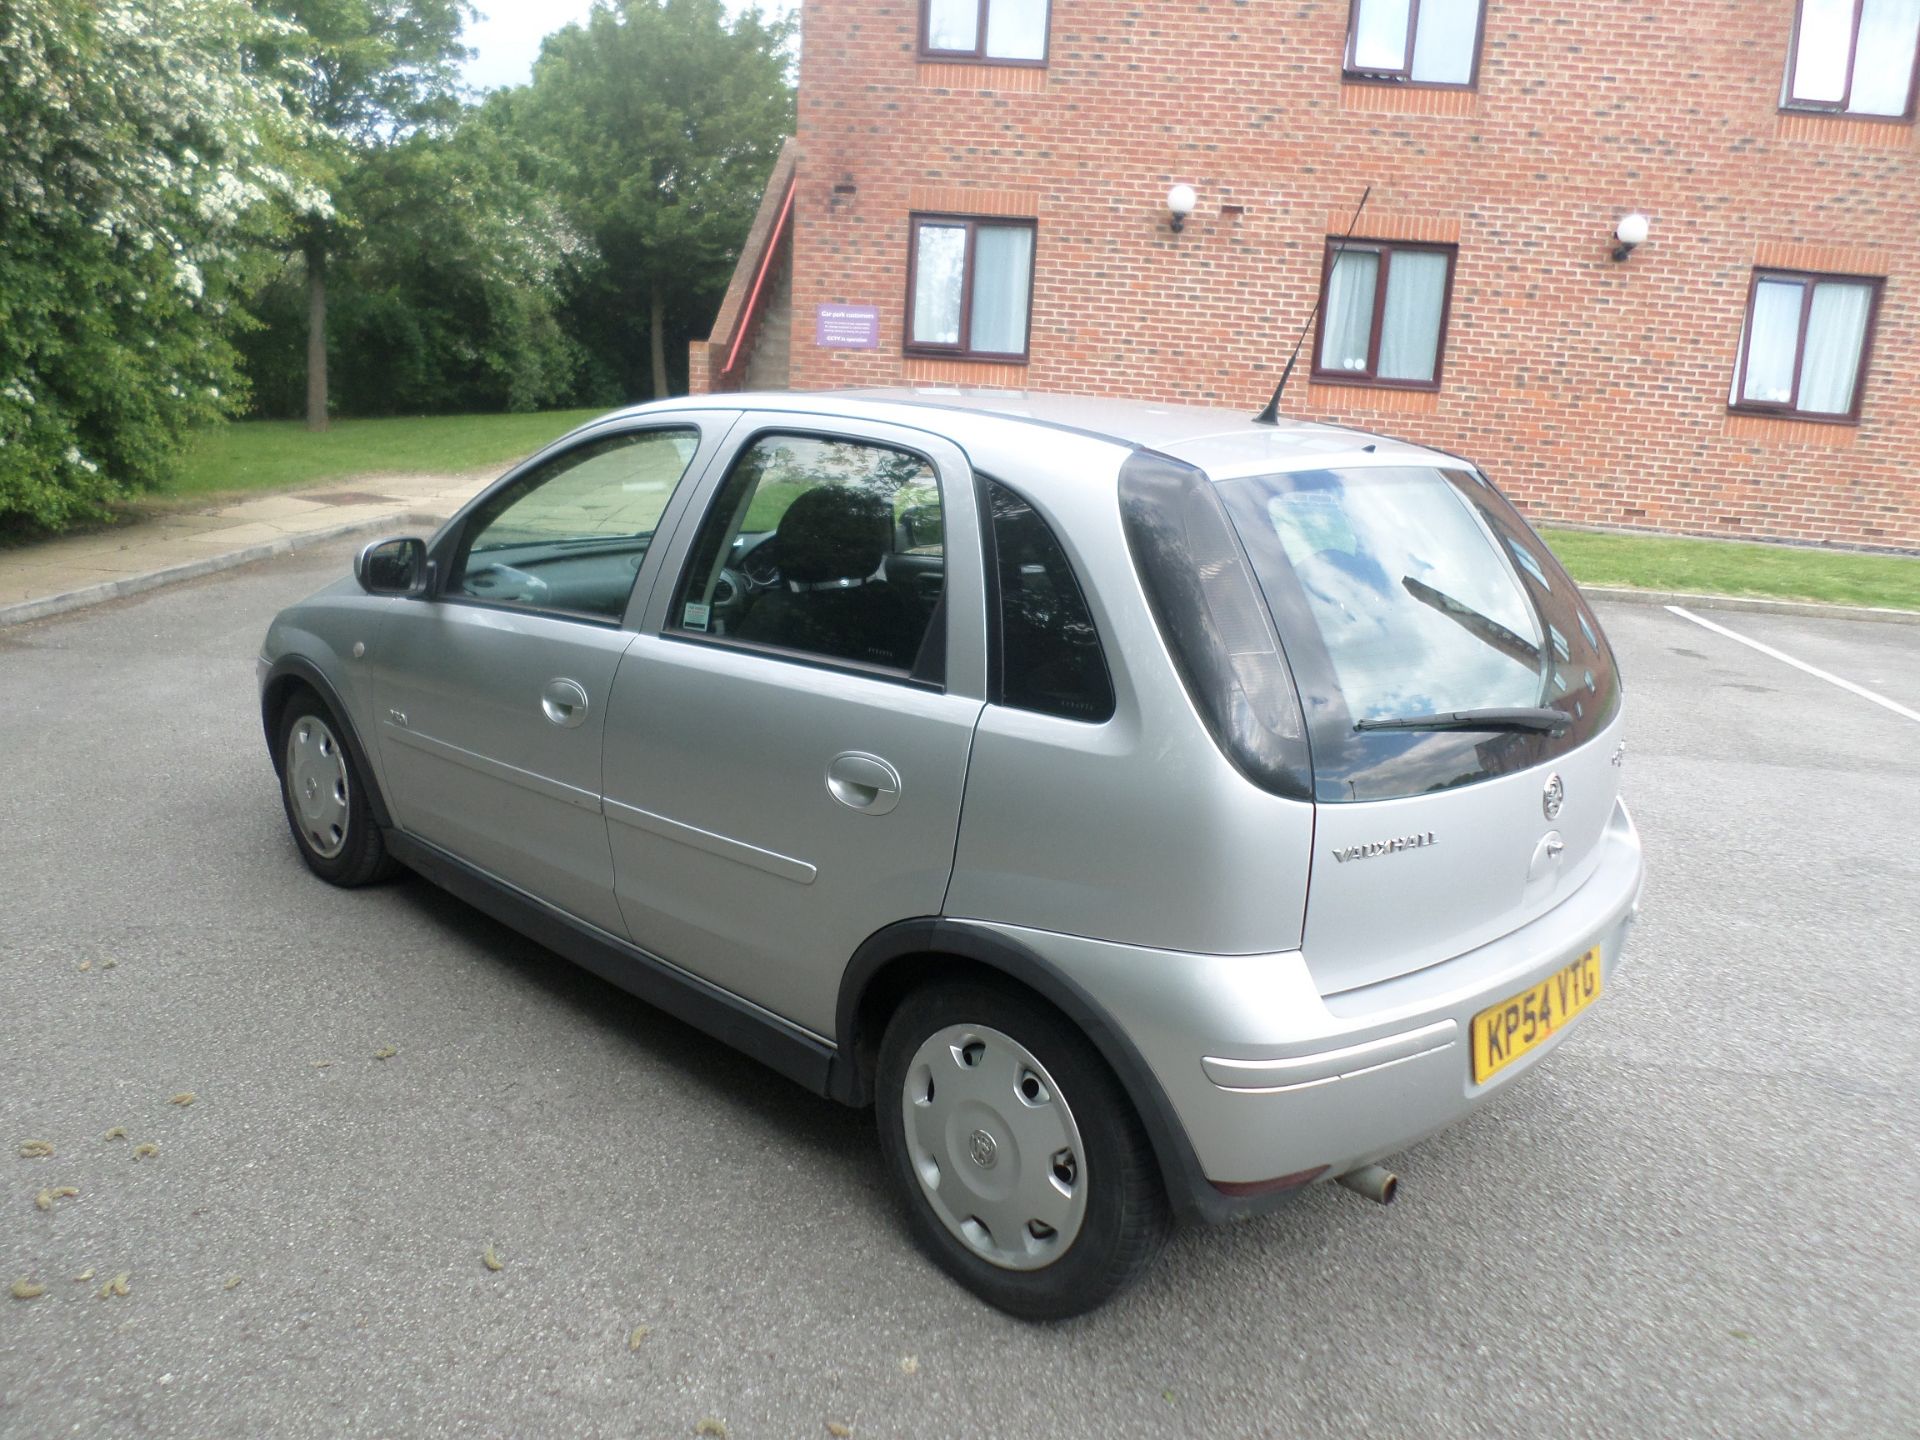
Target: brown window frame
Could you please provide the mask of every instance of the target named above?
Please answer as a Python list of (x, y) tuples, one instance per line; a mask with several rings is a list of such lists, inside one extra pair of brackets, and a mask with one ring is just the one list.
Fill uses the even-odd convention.
[[(1327, 238), (1319, 289), (1318, 316), (1315, 327), (1311, 379), (1317, 383), (1357, 385), (1372, 388), (1438, 391), (1442, 386), (1453, 291), (1458, 261), (1458, 244)], [(1377, 377), (1379, 353), (1392, 253), (1399, 251), (1442, 254), (1448, 260), (1437, 339), (1433, 379), (1427, 381)], [(1378, 271), (1370, 329), (1366, 370), (1323, 369), (1322, 359), (1327, 318), (1326, 300), (1336, 255), (1347, 251), (1363, 251), (1385, 257)]]
[(1846, 79), (1842, 99), (1835, 101), (1798, 99), (1794, 93), (1800, 36), (1806, 0), (1795, 0), (1795, 16), (1789, 42), (1786, 75), (1779, 109), (1783, 112), (1829, 114), (1865, 121), (1901, 124), (1914, 122), (1920, 91), (1920, 40), (1916, 41), (1915, 52), (1910, 68), (1906, 109), (1897, 116), (1855, 111), (1848, 108), (1852, 96), (1865, 0), (1854, 0), (1847, 56)]
[[(1884, 287), (1884, 277), (1756, 266), (1751, 275), (1736, 359), (1734, 381), (1728, 407), (1731, 412), (1829, 424), (1858, 424), (1861, 416)], [(1849, 410), (1845, 412), (1808, 411), (1797, 408), (1814, 288), (1821, 282), (1867, 285), (1870, 290), (1869, 306)], [(1759, 284), (1767, 280), (1800, 282), (1804, 288), (1792, 367), (1793, 391), (1787, 403), (1755, 401), (1744, 398), (1746, 372), (1751, 348), (1754, 307)]]
[(931, 0), (919, 0), (918, 56), (924, 61), (967, 63), (1030, 68), (1044, 68), (1049, 64), (1051, 45), (1051, 13), (1053, 0), (1042, 0), (1047, 9), (1042, 56), (1037, 59), (998, 57), (986, 53), (989, 13), (993, 0), (979, 0), (975, 47), (971, 50), (944, 50), (932, 48), (929, 44)]
[[(1030, 217), (976, 216), (915, 212), (909, 214), (907, 282), (903, 329), (903, 354), (914, 356), (984, 361), (992, 363), (1029, 364), (1032, 342), (1033, 298), (1038, 272), (1038, 223)], [(977, 250), (975, 237), (978, 227), (1027, 228), (1034, 236), (1029, 269), (1026, 326), (1023, 349), (1017, 352), (979, 351), (969, 347)], [(950, 228), (964, 226), (967, 232), (966, 255), (963, 273), (958, 344), (915, 341), (913, 337), (914, 304), (917, 293), (917, 265), (919, 232), (926, 224)]]
[(1418, 30), (1421, 0), (1410, 0), (1405, 48), (1401, 67), (1392, 71), (1373, 68), (1359, 68), (1356, 63), (1360, 10), (1367, 0), (1349, 0), (1348, 32), (1343, 57), (1342, 78), (1350, 82), (1370, 83), (1444, 90), (1476, 90), (1484, 44), (1488, 0), (1478, 0), (1472, 66), (1466, 82), (1414, 80), (1411, 71)]

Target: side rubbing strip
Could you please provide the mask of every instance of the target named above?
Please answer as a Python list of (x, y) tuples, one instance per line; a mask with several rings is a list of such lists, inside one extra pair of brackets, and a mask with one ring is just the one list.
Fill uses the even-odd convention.
[(764, 872), (801, 885), (812, 885), (818, 869), (812, 864), (686, 824), (642, 809), (608, 799), (603, 802), (607, 819)]
[(389, 720), (382, 723), (383, 737), (550, 799), (557, 800), (584, 810), (597, 811), (601, 800), (594, 793), (506, 763), (398, 725)]

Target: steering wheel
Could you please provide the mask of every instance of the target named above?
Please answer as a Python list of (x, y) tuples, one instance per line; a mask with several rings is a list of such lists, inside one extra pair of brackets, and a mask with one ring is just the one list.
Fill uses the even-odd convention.
[(714, 585), (710, 602), (710, 628), (719, 633), (731, 632), (734, 623), (743, 615), (750, 601), (750, 594), (756, 589), (749, 576), (736, 569), (723, 567)]

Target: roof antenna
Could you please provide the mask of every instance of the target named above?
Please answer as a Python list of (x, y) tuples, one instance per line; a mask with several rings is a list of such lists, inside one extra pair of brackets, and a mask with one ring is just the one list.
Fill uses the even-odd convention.
[[(1254, 419), (1254, 423), (1277, 425), (1279, 413), (1278, 408), (1283, 393), (1292, 373), (1303, 343), (1316, 320), (1325, 297), (1324, 285), (1311, 313), (1302, 329), (1280, 379), (1267, 405)], [(1342, 249), (1352, 237), (1361, 213), (1370, 195), (1371, 187), (1370, 183), (1363, 192), (1341, 244)]]

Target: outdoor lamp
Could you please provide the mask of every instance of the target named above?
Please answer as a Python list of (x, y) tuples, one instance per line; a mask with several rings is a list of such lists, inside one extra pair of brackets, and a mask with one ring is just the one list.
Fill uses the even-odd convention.
[(1646, 241), (1649, 233), (1649, 220), (1643, 213), (1633, 212), (1620, 219), (1615, 228), (1614, 237), (1618, 243), (1612, 253), (1612, 259), (1617, 262), (1625, 261), (1633, 250)]
[(1191, 185), (1177, 184), (1168, 191), (1166, 202), (1171, 228), (1176, 233), (1182, 231), (1187, 220), (1194, 212), (1197, 206), (1197, 193)]

